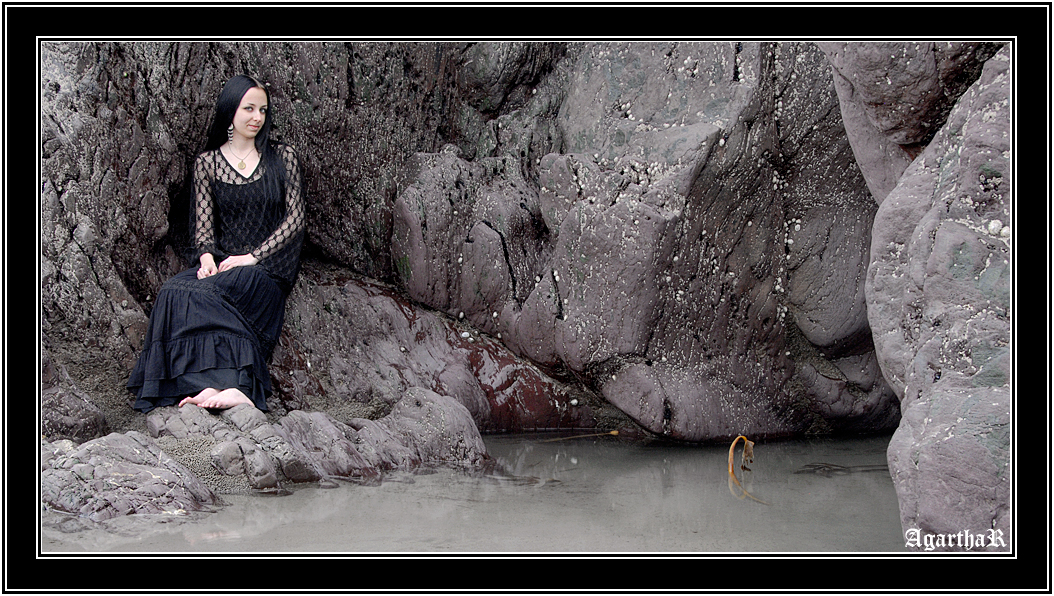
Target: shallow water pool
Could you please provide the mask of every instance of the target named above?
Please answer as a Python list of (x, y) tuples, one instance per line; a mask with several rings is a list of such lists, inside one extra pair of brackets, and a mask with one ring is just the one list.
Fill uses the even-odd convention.
[[(731, 494), (727, 474), (728, 446), (684, 446), (631, 441), (612, 436), (569, 438), (565, 435), (485, 436), (489, 451), (501, 466), (490, 474), (471, 474), (445, 469), (387, 475), (379, 486), (342, 483), (337, 488), (299, 487), (286, 496), (223, 495), (228, 504), (215, 512), (185, 517), (131, 516), (99, 524), (51, 513), (42, 514), (41, 547), (44, 553), (122, 552), (201, 553), (700, 553), (906, 552), (893, 485), (885, 466), (888, 437), (756, 442), (751, 472), (738, 471), (740, 447), (736, 449), (737, 471), (749, 493), (765, 504)], [(819, 462), (834, 466), (806, 468)]]

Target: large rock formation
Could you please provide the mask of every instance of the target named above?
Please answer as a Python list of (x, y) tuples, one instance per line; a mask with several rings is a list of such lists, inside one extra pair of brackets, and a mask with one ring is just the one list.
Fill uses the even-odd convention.
[[(165, 452), (214, 491), (275, 488), (285, 482), (372, 478), (389, 466), (411, 467), (435, 460), (478, 467), (484, 459), (472, 431), (639, 426), (658, 435), (689, 441), (818, 433), (891, 431), (905, 414), (889, 451), (906, 526), (940, 530), (987, 519), (1004, 524), (1006, 364), (1010, 306), (1006, 286), (1010, 180), (1006, 165), (1004, 61), (990, 44), (634, 43), (630, 44), (458, 43), (72, 43), (45, 43), (41, 50), (41, 280), (44, 434), (49, 486), (107, 487), (91, 480), (111, 464), (86, 464), (100, 444)], [(201, 147), (215, 95), (227, 77), (246, 70), (270, 81), (277, 137), (297, 148), (304, 166), (310, 206), (305, 271), (289, 299), (285, 331), (272, 363), (272, 413), (132, 413), (123, 383), (140, 346), (153, 295), (164, 279), (181, 269), (188, 219), (188, 166)], [(108, 496), (66, 498), (66, 511), (168, 510), (210, 506), (210, 496), (188, 481), (173, 502), (107, 507)], [(964, 459), (983, 451), (991, 456), (978, 476), (963, 479)], [(933, 494), (959, 490), (970, 510), (940, 506)], [(985, 501), (967, 485), (993, 488)], [(147, 464), (116, 455), (123, 466)]]
[(900, 502), (902, 525), (929, 533), (984, 532), (996, 528), (1010, 545), (1011, 327), (1011, 245), (1012, 189), (1009, 49), (986, 61), (980, 78), (963, 95), (940, 130), (883, 201), (876, 217), (866, 288), (870, 318), (882, 372), (900, 398), (903, 418), (889, 447), (889, 459)]
[[(497, 118), (505, 137), (492, 157), (467, 158), (454, 149), (413, 157), (394, 207), (393, 261), (401, 283), (413, 299), (471, 322), (553, 373), (582, 379), (652, 432), (687, 440), (845, 430), (885, 430), (897, 422), (896, 404), (873, 355), (863, 294), (871, 221), (876, 207), (856, 167), (841, 123), (829, 65), (816, 47), (806, 44), (631, 44), (578, 45), (524, 107)], [(564, 95), (555, 99), (548, 90), (563, 87)]]

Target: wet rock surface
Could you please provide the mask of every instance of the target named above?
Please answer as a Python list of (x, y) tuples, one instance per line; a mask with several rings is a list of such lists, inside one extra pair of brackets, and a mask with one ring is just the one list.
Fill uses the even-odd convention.
[[(1004, 57), (991, 44), (634, 43), (630, 44), (196, 43), (45, 43), (41, 50), (41, 331), (44, 476), (56, 509), (90, 515), (206, 508), (225, 490), (273, 490), (287, 482), (364, 481), (427, 461), (481, 466), (477, 433), (552, 428), (629, 428), (684, 441), (898, 430), (889, 454), (905, 523), (935, 528), (1004, 519), (1010, 304), (1007, 287), (1011, 210)], [(139, 348), (154, 294), (163, 281), (183, 267), (189, 164), (198, 152), (218, 88), (247, 65), (271, 83), (278, 137), (296, 147), (304, 164), (310, 207), (305, 270), (289, 298), (285, 329), (272, 363), (272, 412), (175, 410), (135, 415), (123, 385)], [(147, 467), (137, 451), (159, 459), (171, 482), (152, 505), (109, 496), (104, 461)], [(989, 455), (968, 482), (956, 475), (981, 451)], [(934, 497), (963, 493), (965, 509)]]
[(75, 514), (97, 521), (134, 513), (181, 514), (223, 504), (217, 493), (279, 492), (291, 484), (312, 482), (331, 488), (337, 480), (365, 483), (380, 482), (384, 471), (411, 471), (422, 466), (452, 466), (479, 470), (488, 464), (488, 456), (481, 437), (466, 408), (449, 397), (413, 387), (388, 415), (375, 420), (357, 419), (346, 425), (322, 412), (293, 411), (273, 424), (255, 406), (243, 405), (216, 413), (194, 406), (159, 408), (148, 415), (147, 424), (151, 437), (137, 431), (113, 433), (78, 446), (67, 440), (41, 441), (42, 477), (42, 502), (49, 510)]

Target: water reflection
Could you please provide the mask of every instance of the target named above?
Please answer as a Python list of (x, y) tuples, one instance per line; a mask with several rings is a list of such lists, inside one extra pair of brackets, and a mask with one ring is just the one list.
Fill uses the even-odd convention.
[[(419, 474), (390, 473), (378, 487), (342, 484), (334, 490), (300, 486), (289, 497), (225, 495), (228, 506), (200, 518), (155, 523), (144, 533), (142, 516), (62, 529), (46, 519), (42, 534), (43, 551), (258, 552), (526, 552), (849, 552), (904, 552), (897, 503), (889, 473), (856, 466), (883, 467), (888, 437), (822, 441), (756, 442), (751, 470), (740, 475), (744, 487), (768, 505), (729, 495), (727, 480), (728, 447), (643, 444), (610, 436), (548, 441), (536, 436), (486, 436), (489, 451), (499, 464), (494, 470), (472, 475), (444, 469)], [(826, 463), (832, 473), (796, 473), (814, 463)]]

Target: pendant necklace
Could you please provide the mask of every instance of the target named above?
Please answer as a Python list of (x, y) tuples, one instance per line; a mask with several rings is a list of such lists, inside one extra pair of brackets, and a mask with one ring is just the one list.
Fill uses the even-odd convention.
[[(233, 144), (229, 142), (229, 147), (231, 151), (232, 155), (239, 158), (239, 162), (236, 167), (240, 170), (244, 170), (246, 166), (244, 159), (240, 157), (235, 154), (233, 148)], [(252, 151), (251, 149), (250, 155)], [(248, 157), (248, 153), (246, 157)]]

